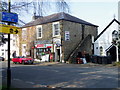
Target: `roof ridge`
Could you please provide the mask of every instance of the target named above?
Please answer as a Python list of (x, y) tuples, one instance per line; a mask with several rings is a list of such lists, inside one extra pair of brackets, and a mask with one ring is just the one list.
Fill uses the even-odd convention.
[(58, 12), (60, 13), (55, 13), (50, 15), (41, 17), (39, 18), (34, 21), (32, 21), (23, 26), (23, 27), (27, 27), (36, 25), (43, 24), (51, 22), (59, 21), (60, 20), (64, 20), (78, 23), (87, 25), (94, 26), (98, 27), (98, 26), (86, 21), (74, 16), (64, 12)]

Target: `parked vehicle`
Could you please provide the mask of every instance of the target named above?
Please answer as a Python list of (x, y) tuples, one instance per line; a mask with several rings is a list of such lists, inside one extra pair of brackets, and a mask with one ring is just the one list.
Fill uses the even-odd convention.
[(33, 58), (29, 57), (20, 56), (12, 59), (13, 63), (15, 63), (16, 64), (17, 63), (24, 64), (28, 63), (26, 64), (33, 64), (34, 60)]
[(0, 61), (4, 61), (5, 60), (3, 56), (2, 58), (0, 55)]

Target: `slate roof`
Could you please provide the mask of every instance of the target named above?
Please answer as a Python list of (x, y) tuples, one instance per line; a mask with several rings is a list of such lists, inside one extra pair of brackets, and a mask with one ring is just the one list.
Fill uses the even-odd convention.
[(98, 27), (98, 26), (83, 20), (68, 14), (63, 12), (59, 13), (58, 13), (47, 16), (39, 18), (34, 21), (32, 21), (28, 23), (21, 27), (27, 27), (32, 26), (39, 25), (43, 24), (57, 21), (62, 20), (64, 20), (78, 23), (92, 26)]

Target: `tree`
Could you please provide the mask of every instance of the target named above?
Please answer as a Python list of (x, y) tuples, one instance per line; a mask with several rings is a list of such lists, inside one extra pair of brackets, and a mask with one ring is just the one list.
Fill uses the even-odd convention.
[[(27, 14), (31, 14), (32, 16), (35, 15), (39, 16), (43, 16), (47, 14), (46, 12), (48, 12), (48, 10), (52, 10), (53, 7), (55, 10), (55, 6), (58, 13), (59, 12), (65, 12), (69, 13), (70, 11), (69, 6), (65, 0), (55, 0), (51, 2), (51, 0), (22, 0), (18, 1), (14, 0), (11, 0), (11, 11), (17, 13), (17, 14), (22, 15), (23, 13), (23, 12)], [(0, 11), (8, 11), (8, 0), (1, 0), (0, 3)], [(25, 24), (24, 21), (25, 20), (18, 20), (21, 22), (24, 24)], [(55, 5), (54, 7), (52, 6)], [(31, 12), (32, 11), (34, 12)]]

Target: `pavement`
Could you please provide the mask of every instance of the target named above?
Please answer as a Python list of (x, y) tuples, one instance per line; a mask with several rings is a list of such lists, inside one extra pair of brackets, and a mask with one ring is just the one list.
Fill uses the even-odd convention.
[(62, 65), (75, 66), (88, 67), (89, 66), (90, 67), (99, 66), (112, 67), (118, 67), (116, 66), (115, 65), (114, 63), (110, 64), (99, 64), (88, 62), (90, 63), (82, 64), (71, 64), (67, 63), (55, 62), (37, 62), (39, 63), (34, 63), (34, 65), (46, 66), (57, 65)]
[[(98, 66), (107, 67), (119, 67), (115, 65), (115, 62), (114, 62), (111, 64), (99, 64), (88, 62), (90, 63), (82, 64), (71, 64), (67, 63), (55, 62), (34, 62), (34, 63), (30, 65), (35, 66), (33, 65), (42, 66), (51, 66), (55, 65), (53, 66), (57, 65), (60, 66), (58, 65), (72, 66), (86, 67), (94, 67)], [(4, 67), (7, 67), (7, 61), (0, 61), (5, 63), (1, 63), (3, 64), (1, 66), (3, 67), (0, 67), (0, 68)], [(14, 67), (19, 65), (24, 66), (23, 64), (13, 64), (12, 60), (10, 63), (12, 64), (10, 65)], [(27, 65), (27, 64), (26, 63), (26, 65)]]
[[(111, 64), (99, 64), (88, 62), (90, 63), (82, 64), (71, 64), (67, 63), (55, 62), (35, 62), (32, 64), (25, 64), (27, 65), (21, 64), (13, 64), (12, 60), (10, 63), (12, 64), (9, 66), (13, 67), (22, 66), (28, 66), (26, 65), (33, 66), (63, 66), (67, 67), (71, 66), (76, 67), (74, 66), (79, 67), (119, 67), (117, 66), (116, 66), (114, 62)], [(0, 63), (3, 65), (0, 65), (1, 66), (0, 69), (1, 67), (0, 71), (2, 71), (2, 68), (5, 67), (7, 68), (8, 66), (7, 61), (1, 61)], [(5, 63), (2, 63), (3, 62)]]

